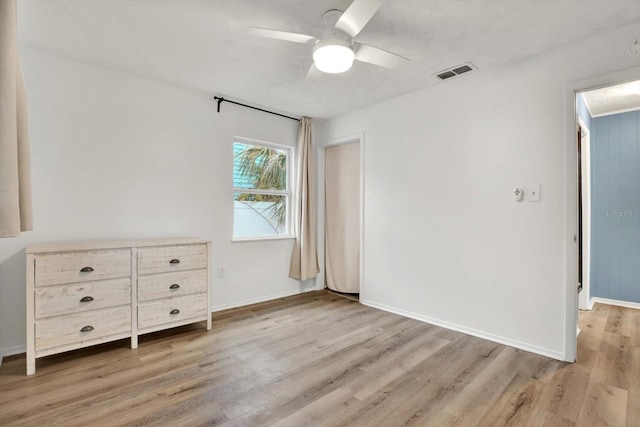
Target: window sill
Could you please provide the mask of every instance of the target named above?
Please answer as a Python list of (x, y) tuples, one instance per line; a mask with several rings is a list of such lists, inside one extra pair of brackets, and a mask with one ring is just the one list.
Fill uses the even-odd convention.
[(238, 243), (251, 242), (262, 241), (285, 240), (291, 240), (296, 238), (292, 235), (283, 235), (281, 236), (263, 236), (265, 237), (257, 236), (253, 237), (249, 236), (245, 237), (238, 237), (232, 238), (231, 243)]

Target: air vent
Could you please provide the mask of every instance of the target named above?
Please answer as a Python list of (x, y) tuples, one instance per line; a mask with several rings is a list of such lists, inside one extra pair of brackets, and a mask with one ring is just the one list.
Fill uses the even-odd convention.
[(453, 71), (447, 71), (437, 75), (437, 76), (443, 80), (453, 77), (457, 76), (456, 75)]
[(466, 63), (461, 65), (455, 66), (437, 73), (436, 76), (442, 80), (445, 80), (470, 71), (477, 69), (472, 63)]

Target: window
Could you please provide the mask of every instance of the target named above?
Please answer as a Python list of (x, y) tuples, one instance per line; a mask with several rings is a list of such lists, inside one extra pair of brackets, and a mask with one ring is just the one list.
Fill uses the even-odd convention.
[(290, 213), (291, 209), (291, 181), (290, 172), (291, 168), (292, 148), (275, 144), (240, 138), (234, 138), (234, 148), (233, 183), (234, 187), (234, 215), (233, 236), (234, 240), (251, 240), (265, 238), (291, 237)]

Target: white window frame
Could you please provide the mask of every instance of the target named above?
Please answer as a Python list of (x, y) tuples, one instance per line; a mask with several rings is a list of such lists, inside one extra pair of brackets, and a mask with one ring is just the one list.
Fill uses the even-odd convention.
[[(264, 190), (233, 187), (232, 200), (235, 200), (235, 193), (243, 193), (273, 195), (286, 196), (286, 217), (285, 232), (282, 234), (247, 236), (236, 236), (233, 234), (235, 227), (235, 211), (234, 213), (232, 235), (232, 242), (245, 242), (250, 241), (273, 240), (291, 239), (295, 238), (293, 230), (293, 186), (294, 156), (295, 154), (294, 147), (286, 145), (248, 138), (244, 137), (234, 136), (232, 144), (238, 143), (278, 150), (286, 152), (287, 159), (286, 168), (286, 190)], [(232, 166), (235, 162), (235, 151), (233, 155)]]

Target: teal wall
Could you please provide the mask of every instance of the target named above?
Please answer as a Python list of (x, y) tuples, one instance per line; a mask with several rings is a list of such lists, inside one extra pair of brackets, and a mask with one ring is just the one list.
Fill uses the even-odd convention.
[(592, 229), (591, 282), (592, 296), (632, 302), (640, 303), (640, 112), (636, 111), (594, 118), (591, 133), (591, 163)]
[(576, 101), (576, 107), (578, 116), (586, 126), (590, 132), (592, 128), (592, 117), (583, 98), (582, 94), (577, 94)]
[[(238, 165), (234, 160), (233, 169), (233, 184), (234, 188), (253, 188), (253, 183), (249, 178), (245, 177), (240, 174)], [(234, 158), (240, 152), (246, 149), (248, 145), (240, 143), (234, 142)]]

